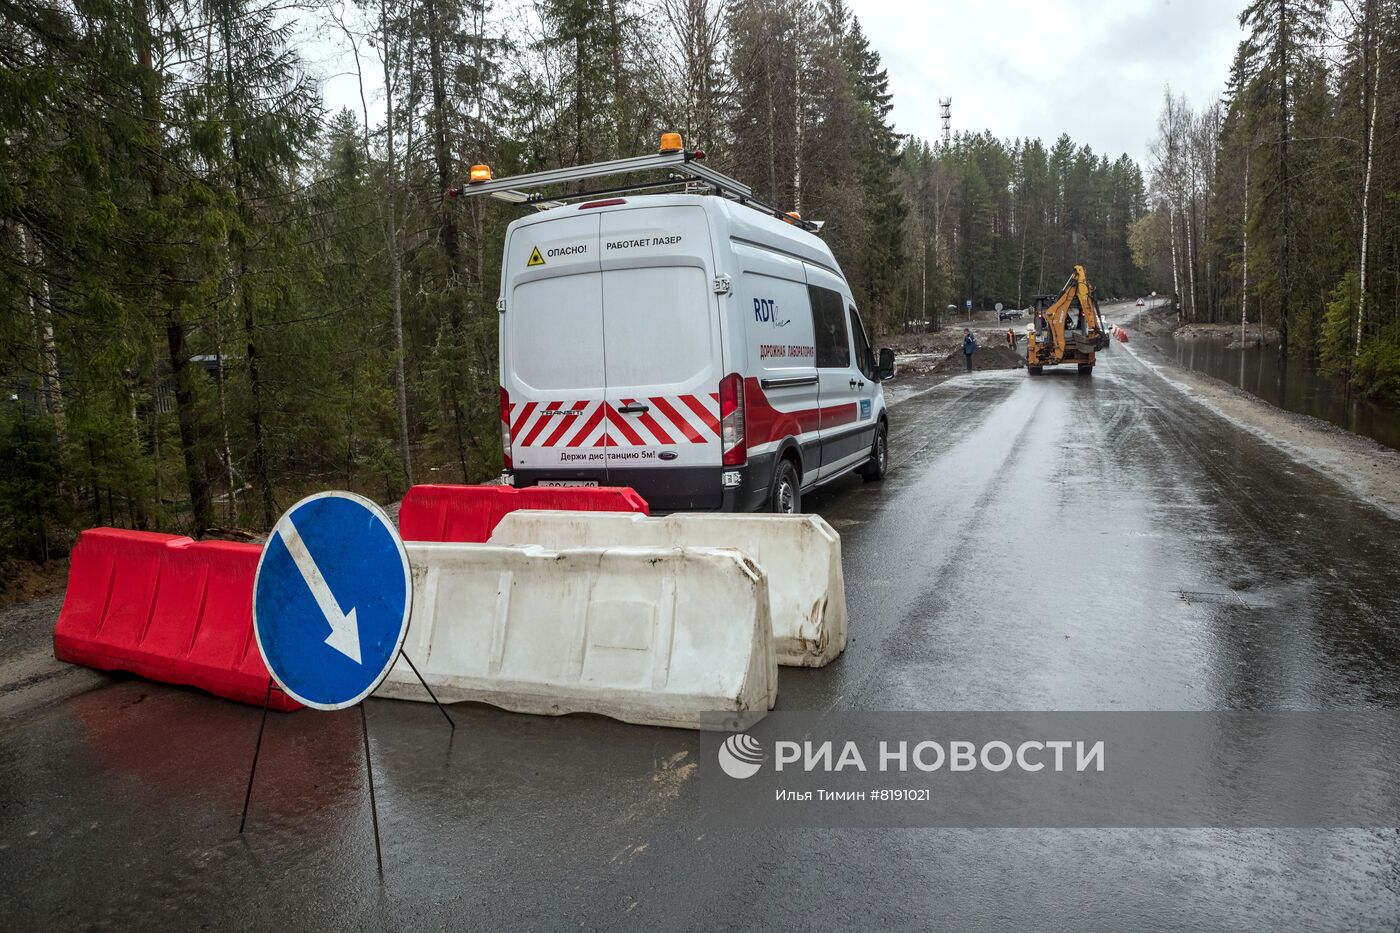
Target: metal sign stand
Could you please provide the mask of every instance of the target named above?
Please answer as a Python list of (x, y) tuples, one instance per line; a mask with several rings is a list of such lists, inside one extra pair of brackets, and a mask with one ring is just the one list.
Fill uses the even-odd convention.
[(412, 574), (406, 549), (392, 520), (378, 505), (352, 492), (330, 491), (310, 495), (287, 510), (272, 529), (258, 564), (253, 590), (253, 633), (269, 677), (239, 828), (244, 833), (273, 687), (306, 707), (330, 712), (358, 705), (378, 869), (383, 878), (382, 846), (365, 701), (403, 657), (455, 734), (455, 723), (403, 649), (412, 610)]
[(372, 759), (368, 736), (367, 716), (365, 710), (364, 702), (362, 700), (358, 705), (360, 713), (365, 760), (367, 771), (368, 785), (372, 815), (372, 822), (376, 850), (377, 870), (382, 880), (383, 874), (382, 847), (377, 812), (377, 802), (375, 793), (372, 766)]
[[(360, 712), (368, 788), (369, 792), (378, 872), (383, 876), (382, 849), (368, 732), (367, 717), (363, 699), (357, 705)], [(270, 677), (266, 693), (248, 781), (239, 829), (239, 835), (244, 833), (261, 747), (266, 725), (271, 693), (274, 687), (274, 680)], [(401, 649), (399, 655), (407, 662), (434, 703), (447, 721), (453, 736), (455, 736), (455, 722), (445, 708), (438, 700), (409, 657)]]

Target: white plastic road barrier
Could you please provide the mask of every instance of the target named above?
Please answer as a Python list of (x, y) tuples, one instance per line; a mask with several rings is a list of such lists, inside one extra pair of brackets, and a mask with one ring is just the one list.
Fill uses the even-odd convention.
[[(407, 542), (414, 587), (412, 614), (404, 649), (441, 702), (478, 701), (517, 712), (552, 715), (589, 711), (634, 723), (689, 728), (714, 727), (713, 713), (734, 713), (745, 726), (763, 716), (776, 701), (777, 669), (772, 643), (767, 581), (761, 569), (740, 550), (711, 548), (596, 548), (567, 550), (475, 544)], [(425, 701), (429, 698), (408, 665), (401, 658), (378, 691), (378, 695)]]
[(558, 548), (615, 546), (684, 547), (734, 547), (751, 556), (767, 574), (775, 648), (780, 665), (821, 667), (840, 655), (847, 643), (847, 618), (839, 534), (817, 515), (765, 515), (694, 513), (652, 517), (629, 513), (520, 510), (506, 515), (489, 540), (497, 544), (535, 544)]

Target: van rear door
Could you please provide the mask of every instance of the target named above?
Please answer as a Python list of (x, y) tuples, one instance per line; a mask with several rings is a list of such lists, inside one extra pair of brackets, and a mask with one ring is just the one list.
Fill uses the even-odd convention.
[(523, 483), (558, 480), (608, 483), (605, 454), (609, 431), (606, 415), (602, 283), (598, 254), (599, 217), (592, 213), (521, 226), (513, 232), (506, 251), (507, 303), (502, 328), (502, 386), (508, 393), (512, 465)]
[(600, 236), (606, 412), (609, 433), (605, 450), (610, 484), (633, 486), (655, 510), (718, 508), (722, 503), (719, 392), (722, 359), (718, 299), (712, 288), (713, 256), (707, 220), (702, 207), (680, 205), (610, 211), (602, 215)]

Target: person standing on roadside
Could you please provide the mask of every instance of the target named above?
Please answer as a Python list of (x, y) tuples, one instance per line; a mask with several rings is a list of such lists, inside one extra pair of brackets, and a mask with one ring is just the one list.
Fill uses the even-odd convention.
[(974, 354), (978, 348), (976, 341), (969, 328), (964, 328), (963, 351), (965, 357), (966, 369), (969, 373), (973, 370), (972, 359)]

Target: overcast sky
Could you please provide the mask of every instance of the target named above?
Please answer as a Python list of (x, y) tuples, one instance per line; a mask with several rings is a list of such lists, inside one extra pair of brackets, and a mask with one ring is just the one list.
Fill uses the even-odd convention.
[(1145, 165), (1148, 142), (1153, 133), (1165, 84), (1199, 106), (1215, 98), (1223, 88), (1241, 31), (1237, 19), (1244, 0), (867, 0), (847, 0), (890, 72), (895, 122), (899, 131), (934, 140), (941, 132), (939, 98), (951, 97), (953, 132), (989, 129), (1000, 138), (1039, 137), (1049, 145), (1062, 133), (1113, 158), (1125, 152)]
[[(954, 131), (989, 129), (1001, 138), (1038, 137), (1050, 145), (1062, 132), (1112, 159), (1125, 152), (1144, 164), (1166, 83), (1199, 107), (1220, 94), (1241, 33), (1236, 16), (1247, 0), (847, 0), (889, 70), (897, 130), (933, 140), (941, 133), (938, 99), (951, 96)], [(302, 51), (333, 110), (348, 106), (360, 112), (358, 87), (343, 36), (304, 24)], [(380, 119), (378, 61), (371, 49), (362, 48), (373, 119)], [(497, 0), (500, 9), (525, 0)]]

